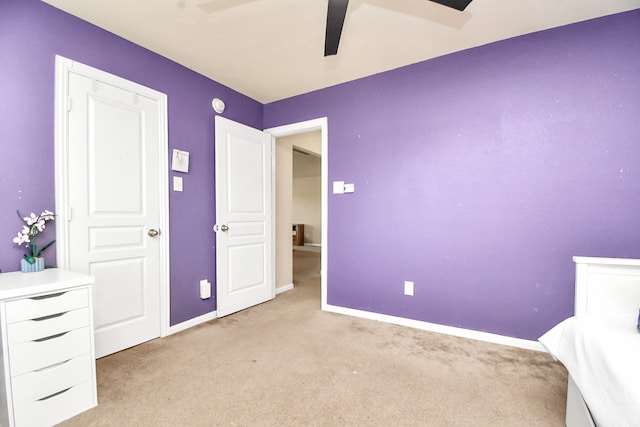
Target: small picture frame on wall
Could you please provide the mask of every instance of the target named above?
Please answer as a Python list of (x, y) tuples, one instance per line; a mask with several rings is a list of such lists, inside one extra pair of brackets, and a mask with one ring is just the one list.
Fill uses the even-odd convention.
[(189, 165), (189, 152), (177, 149), (173, 149), (172, 164), (172, 170), (174, 171), (188, 173)]

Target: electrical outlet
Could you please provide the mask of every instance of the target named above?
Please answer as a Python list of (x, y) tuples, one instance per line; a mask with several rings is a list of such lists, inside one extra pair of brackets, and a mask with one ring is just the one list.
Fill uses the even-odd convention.
[(413, 296), (414, 294), (414, 282), (410, 281), (404, 281), (404, 294), (408, 296)]
[(207, 299), (211, 297), (211, 284), (207, 279), (204, 279), (200, 280), (200, 298), (203, 299)]

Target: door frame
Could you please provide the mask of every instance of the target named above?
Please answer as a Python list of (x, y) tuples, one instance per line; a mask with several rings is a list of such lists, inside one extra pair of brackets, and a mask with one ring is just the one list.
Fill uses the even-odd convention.
[[(273, 153), (275, 153), (276, 138), (283, 137), (320, 130), (321, 134), (321, 237), (321, 309), (326, 311), (327, 305), (328, 240), (328, 119), (326, 117), (265, 129), (264, 131), (272, 136), (271, 140)], [(277, 190), (276, 185), (276, 163), (275, 154), (272, 158), (273, 165), (272, 176), (272, 207), (273, 205), (271, 223), (273, 236), (276, 236), (275, 226), (276, 222), (277, 208), (275, 199)], [(273, 262), (273, 282), (275, 288), (276, 250), (275, 245), (277, 240), (274, 238), (272, 244)]]
[(169, 252), (170, 244), (169, 235), (168, 138), (167, 95), (139, 84), (61, 56), (55, 55), (55, 105), (54, 109), (55, 143), (55, 176), (56, 242), (57, 264), (58, 268), (69, 268), (70, 257), (69, 236), (70, 229), (69, 225), (68, 162), (68, 103), (69, 73), (74, 73), (120, 87), (124, 86), (157, 101), (159, 113), (159, 177), (159, 227), (163, 234), (160, 244), (160, 253), (159, 257), (160, 267), (159, 275), (160, 283), (160, 336), (163, 337), (169, 334), (169, 289), (170, 267)]

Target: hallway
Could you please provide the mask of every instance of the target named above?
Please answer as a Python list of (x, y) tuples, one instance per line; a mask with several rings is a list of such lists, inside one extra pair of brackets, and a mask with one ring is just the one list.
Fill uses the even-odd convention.
[(304, 249), (293, 249), (293, 274), (294, 288), (305, 294), (309, 298), (313, 298), (317, 301), (314, 303), (319, 309), (320, 305), (321, 288), (320, 279), (321, 258), (319, 248), (309, 247), (301, 247)]

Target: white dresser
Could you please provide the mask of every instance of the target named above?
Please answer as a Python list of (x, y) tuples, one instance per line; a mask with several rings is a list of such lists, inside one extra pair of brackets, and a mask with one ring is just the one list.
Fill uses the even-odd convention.
[(0, 274), (0, 296), (1, 356), (2, 360), (0, 374), (0, 425), (21, 427), (42, 426), (51, 426), (97, 405), (92, 304), (92, 277), (59, 269), (47, 269), (41, 272), (33, 273), (10, 272)]

